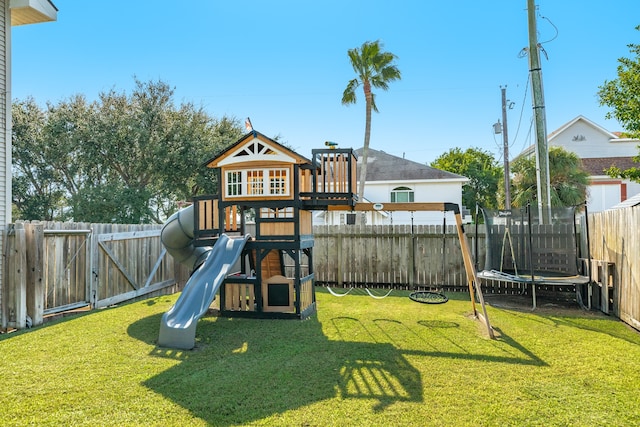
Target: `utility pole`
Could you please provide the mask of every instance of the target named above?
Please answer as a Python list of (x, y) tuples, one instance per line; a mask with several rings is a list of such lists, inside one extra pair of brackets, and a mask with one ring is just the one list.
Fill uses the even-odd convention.
[(543, 89), (542, 84), (542, 75), (537, 37), (536, 9), (535, 0), (527, 0), (529, 43), (529, 68), (531, 77), (533, 108), (534, 112), (536, 136), (537, 191), (538, 205), (541, 219), (545, 217), (542, 213), (547, 212), (550, 207), (550, 184), (549, 161), (546, 126), (546, 118)]
[(505, 206), (505, 209), (511, 209), (510, 180), (509, 151), (507, 119), (507, 110), (506, 87), (501, 87), (502, 105), (502, 119), (503, 125), (502, 127), (503, 143), (504, 171)]

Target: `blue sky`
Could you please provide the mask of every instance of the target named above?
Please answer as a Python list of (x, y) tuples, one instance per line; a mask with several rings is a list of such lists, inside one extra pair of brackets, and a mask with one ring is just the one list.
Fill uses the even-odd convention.
[[(518, 56), (528, 44), (526, 0), (389, 1), (329, 0), (312, 2), (285, 0), (232, 2), (215, 0), (167, 1), (87, 1), (53, 0), (59, 10), (57, 22), (15, 27), (12, 31), (12, 99), (34, 98), (39, 104), (56, 103), (78, 93), (93, 101), (103, 91), (131, 92), (135, 76), (142, 81), (161, 80), (175, 88), (175, 103), (191, 102), (206, 109), (214, 117), (250, 118), (255, 129), (271, 137), (278, 136), (305, 157), (328, 140), (338, 142), (340, 146), (357, 148), (363, 146), (365, 109), (361, 92), (356, 105), (343, 106), (340, 99), (348, 81), (355, 76), (346, 52), (366, 41), (381, 40), (385, 49), (397, 55), (403, 80), (391, 83), (388, 92), (377, 92), (378, 114), (373, 113), (370, 147), (427, 164), (453, 147), (486, 149), (502, 160), (502, 135), (494, 135), (492, 126), (501, 116), (501, 87), (506, 86), (507, 98), (514, 103), (507, 116), (511, 156), (532, 143), (530, 127), (532, 112), (527, 58)], [(616, 77), (617, 58), (631, 56), (627, 44), (640, 42), (640, 2), (636, 0), (538, 0), (538, 37), (549, 59), (541, 56), (548, 133), (581, 114), (612, 132), (623, 130), (617, 122), (604, 119), (608, 108), (598, 106), (597, 87)]]

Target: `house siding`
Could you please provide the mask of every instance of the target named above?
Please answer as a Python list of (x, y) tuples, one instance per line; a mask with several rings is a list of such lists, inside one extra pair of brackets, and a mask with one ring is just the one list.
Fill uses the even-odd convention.
[[(445, 202), (454, 203), (461, 206), (462, 200), (462, 181), (440, 181), (435, 180), (427, 182), (417, 182), (408, 180), (400, 182), (396, 181), (390, 182), (367, 182), (365, 186), (365, 198), (373, 202), (377, 202), (386, 203), (390, 202), (391, 191), (398, 186), (405, 186), (411, 188), (414, 192), (414, 202)], [(429, 212), (419, 211), (414, 213), (406, 212), (394, 212), (382, 223), (391, 224), (438, 225), (443, 223), (443, 213), (439, 212)], [(453, 213), (447, 212), (447, 222), (453, 224), (455, 220)]]
[[(626, 179), (612, 179), (603, 171), (614, 165), (624, 170), (637, 165), (632, 159), (638, 155), (640, 140), (625, 138), (619, 138), (617, 134), (610, 132), (582, 116), (578, 116), (549, 135), (548, 142), (549, 146), (561, 147), (567, 151), (575, 153), (582, 160), (583, 164), (590, 175), (590, 183), (587, 190), (588, 194), (587, 207), (590, 212), (597, 212), (609, 209), (630, 197), (640, 193), (640, 184)], [(533, 156), (535, 147), (531, 145), (518, 156)]]
[[(7, 225), (10, 221), (11, 191), (11, 118), (10, 67), (10, 37), (11, 27), (10, 23), (9, 0), (2, 0), (0, 7), (0, 125), (1, 130), (0, 135), (0, 200), (3, 200), (0, 204), (0, 247), (4, 253), (4, 237)], [(1, 308), (3, 304), (2, 298), (3, 294), (4, 263), (0, 263), (0, 318), (3, 314)]]
[(577, 121), (563, 132), (549, 138), (549, 145), (563, 147), (565, 150), (574, 152), (581, 158), (599, 158), (622, 157), (632, 157), (638, 154), (638, 145), (639, 141), (628, 139), (613, 139), (602, 133), (603, 132), (584, 121)]

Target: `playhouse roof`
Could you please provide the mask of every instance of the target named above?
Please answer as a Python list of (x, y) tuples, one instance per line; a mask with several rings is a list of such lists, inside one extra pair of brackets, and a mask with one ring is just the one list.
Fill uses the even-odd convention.
[(257, 131), (252, 130), (237, 141), (205, 162), (204, 165), (210, 168), (218, 167), (236, 163), (243, 163), (255, 161), (282, 162), (300, 164), (310, 164), (311, 161), (272, 139)]

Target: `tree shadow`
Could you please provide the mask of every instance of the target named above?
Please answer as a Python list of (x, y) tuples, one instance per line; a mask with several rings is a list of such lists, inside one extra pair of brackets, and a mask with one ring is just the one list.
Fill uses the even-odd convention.
[[(151, 355), (179, 360), (178, 364), (142, 383), (150, 389), (166, 397), (211, 425), (224, 426), (249, 423), (274, 415), (329, 399), (362, 399), (375, 402), (371, 410), (378, 412), (397, 402), (423, 402), (423, 373), (410, 363), (407, 356), (441, 357), (456, 359), (484, 360), (505, 363), (544, 365), (542, 361), (511, 338), (502, 335), (500, 339), (511, 347), (513, 356), (494, 356), (480, 352), (469, 352), (456, 343), (452, 335), (448, 336), (450, 351), (403, 348), (401, 334), (421, 334), (420, 328), (428, 328), (427, 335), (436, 330), (449, 330), (453, 335), (460, 326), (453, 322), (426, 320), (410, 327), (396, 320), (375, 319), (372, 326), (352, 317), (333, 317), (326, 325), (335, 328), (337, 340), (327, 338), (316, 315), (304, 321), (213, 318), (204, 318), (199, 321), (195, 349), (190, 351), (154, 347)], [(151, 345), (156, 345), (161, 313), (138, 320), (128, 328), (129, 335)]]

